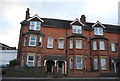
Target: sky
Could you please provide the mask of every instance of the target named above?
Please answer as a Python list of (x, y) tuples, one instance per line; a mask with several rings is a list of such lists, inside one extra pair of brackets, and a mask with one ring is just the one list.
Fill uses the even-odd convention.
[(86, 21), (88, 22), (92, 22), (95, 23), (98, 19), (101, 23), (106, 24), (110, 24), (117, 25), (118, 21), (118, 3), (120, 0), (0, 0), (0, 43), (2, 43), (8, 45), (12, 47), (17, 47), (18, 45), (19, 36), (20, 30), (20, 26), (21, 28), (20, 22), (22, 22), (25, 18), (25, 14), (28, 7), (30, 10), (30, 16), (32, 16), (36, 14), (40, 17), (43, 18), (50, 18), (59, 19), (70, 20), (74, 20), (77, 18), (78, 18), (78, 20), (83, 13), (86, 17)]

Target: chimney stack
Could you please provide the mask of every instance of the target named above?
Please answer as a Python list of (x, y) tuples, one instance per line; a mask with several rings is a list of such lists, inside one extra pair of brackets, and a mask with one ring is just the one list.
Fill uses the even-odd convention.
[(84, 24), (86, 24), (86, 19), (85, 15), (81, 15), (80, 21)]
[(30, 15), (29, 10), (30, 12), (29, 8), (27, 8), (26, 15), (25, 19), (29, 19), (30, 17)]

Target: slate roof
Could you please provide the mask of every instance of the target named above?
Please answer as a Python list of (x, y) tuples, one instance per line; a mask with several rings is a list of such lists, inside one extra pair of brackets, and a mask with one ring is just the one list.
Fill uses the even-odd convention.
[[(40, 18), (45, 22), (42, 22), (42, 26), (45, 27), (50, 27), (63, 28), (71, 28), (70, 23), (74, 21), (70, 20), (64, 20), (58, 19), (44, 18)], [(120, 35), (120, 26), (116, 25), (103, 24), (101, 24), (105, 26), (105, 32), (114, 33), (119, 33)], [(84, 29), (88, 31), (94, 30), (92, 28), (93, 23), (94, 24), (96, 23), (86, 22), (86, 26), (84, 26)], [(25, 20), (21, 22), (21, 25), (25, 25), (28, 26), (29, 24), (30, 23), (26, 20)]]

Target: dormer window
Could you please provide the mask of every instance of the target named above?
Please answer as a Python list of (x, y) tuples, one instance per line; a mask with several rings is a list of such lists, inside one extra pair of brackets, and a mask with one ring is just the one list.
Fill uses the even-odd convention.
[(76, 25), (72, 25), (72, 33), (81, 34), (82, 34), (82, 26)]
[(94, 34), (97, 35), (103, 35), (103, 28), (101, 27), (94, 27)]
[(41, 24), (41, 22), (37, 21), (30, 21), (30, 28), (28, 29), (33, 30), (40, 30)]

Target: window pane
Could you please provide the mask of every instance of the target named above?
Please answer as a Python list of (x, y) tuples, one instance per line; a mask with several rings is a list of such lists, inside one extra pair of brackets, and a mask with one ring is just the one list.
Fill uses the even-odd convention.
[(34, 60), (34, 56), (29, 56), (28, 59), (29, 60), (33, 61)]
[(111, 49), (112, 51), (116, 51), (115, 47), (115, 43), (111, 43)]
[(73, 25), (72, 28), (72, 33), (75, 33), (82, 34), (82, 27), (77, 25)]
[(33, 63), (34, 62), (28, 62), (28, 66), (34, 66)]
[(104, 41), (100, 41), (100, 50), (105, 50), (105, 45)]
[(35, 21), (30, 21), (30, 30), (40, 30), (40, 28), (41, 22)]
[(76, 69), (82, 69), (82, 57), (76, 57)]
[(36, 36), (30, 36), (29, 45), (30, 46), (36, 46)]
[(42, 37), (40, 37), (39, 40), (39, 47), (42, 47)]
[(27, 38), (25, 35), (24, 40), (24, 46), (26, 46)]
[(48, 41), (47, 48), (53, 48), (53, 38), (48, 38)]
[(76, 48), (82, 49), (82, 40), (81, 39), (77, 39), (76, 42)]
[(36, 30), (40, 30), (40, 22), (36, 22)]
[(73, 69), (73, 57), (70, 57), (70, 69)]
[(41, 56), (38, 56), (37, 59), (37, 65), (38, 67), (41, 66)]
[(59, 48), (63, 49), (64, 47), (64, 39), (59, 39), (58, 42), (58, 48)]
[(97, 50), (97, 42), (95, 41), (93, 41), (93, 50)]
[(106, 66), (106, 60), (107, 59), (103, 58), (101, 60), (101, 70), (106, 70), (107, 69)]
[(94, 58), (94, 69), (97, 70), (98, 68), (98, 59), (96, 58)]
[(97, 35), (103, 35), (103, 28), (101, 27), (94, 27), (94, 34)]
[(70, 39), (70, 49), (73, 49), (73, 41), (74, 40)]

